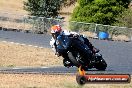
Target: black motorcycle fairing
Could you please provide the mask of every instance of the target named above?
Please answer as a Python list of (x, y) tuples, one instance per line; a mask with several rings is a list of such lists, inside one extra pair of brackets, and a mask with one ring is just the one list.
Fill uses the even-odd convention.
[[(62, 52), (62, 57), (64, 58), (63, 62), (64, 66), (68, 67), (70, 66), (74, 66), (78, 67), (81, 66), (86, 70), (93, 68), (95, 68), (99, 70), (105, 70), (107, 66), (107, 65), (104, 59), (103, 59), (101, 54), (97, 53), (93, 53), (86, 44), (81, 41), (80, 40), (78, 37), (67, 37), (63, 36), (61, 37), (60, 35), (59, 39), (60, 37), (59, 41), (60, 39), (62, 43), (59, 43), (64, 45), (59, 45), (63, 47), (61, 49), (60, 47), (61, 54)], [(65, 64), (66, 61), (70, 61), (72, 63), (70, 64)], [(70, 60), (65, 60), (68, 58)], [(66, 46), (64, 49), (63, 46)]]
[[(82, 65), (88, 65), (90, 62), (91, 57), (92, 59), (92, 53), (88, 47), (86, 47), (88, 46), (83, 43), (77, 38), (70, 38), (70, 43), (69, 44), (68, 51), (72, 53), (72, 54), (78, 62)], [(69, 59), (71, 59), (70, 57)]]

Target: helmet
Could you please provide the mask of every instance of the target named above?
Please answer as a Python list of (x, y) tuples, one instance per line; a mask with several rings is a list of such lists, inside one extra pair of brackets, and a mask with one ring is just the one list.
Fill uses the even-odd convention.
[(62, 30), (60, 25), (55, 25), (51, 27), (51, 33), (60, 33)]

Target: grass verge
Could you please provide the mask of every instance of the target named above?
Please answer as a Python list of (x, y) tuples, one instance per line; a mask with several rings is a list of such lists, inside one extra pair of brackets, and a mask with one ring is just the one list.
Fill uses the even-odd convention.
[(51, 75), (35, 74), (0, 74), (0, 88), (132, 88), (132, 82), (129, 84), (86, 84), (83, 86), (78, 85), (76, 81), (76, 76), (70, 75)]
[(47, 48), (37, 48), (29, 46), (18, 45), (9, 43), (0, 42), (0, 66), (5, 67), (9, 67), (24, 66), (51, 66), (62, 65), (62, 58), (57, 57), (51, 49)]

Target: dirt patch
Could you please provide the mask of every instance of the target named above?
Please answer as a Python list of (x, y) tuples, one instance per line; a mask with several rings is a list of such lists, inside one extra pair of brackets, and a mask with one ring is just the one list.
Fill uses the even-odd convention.
[[(9, 1), (5, 0), (0, 0), (0, 10), (2, 13), (6, 13), (4, 12), (9, 13), (20, 15), (24, 15), (28, 13), (27, 11), (23, 10), (23, 5), (24, 7), (23, 1), (28, 1), (26, 0), (7, 0)], [(8, 15), (7, 13), (6, 15)], [(17, 17), (16, 16), (16, 18), (17, 18)]]
[(112, 39), (116, 41), (130, 41), (130, 38), (128, 36), (124, 35), (120, 35), (116, 36), (113, 36)]
[(129, 84), (130, 83), (126, 84), (87, 84), (83, 86), (79, 86), (76, 81), (76, 76), (74, 75), (50, 75), (34, 74), (0, 74), (0, 88), (132, 88), (132, 82)]
[(43, 75), (39, 74), (41, 75), (37, 74), (33, 75), (34, 74), (23, 74), (25, 75), (21, 74), (0, 74), (0, 79), (1, 77), (0, 82), (0, 87), (5, 88), (65, 88), (65, 85), (68, 83), (76, 83), (75, 78), (75, 76), (68, 76), (56, 75), (58, 76), (54, 75)]
[(5, 66), (3, 67), (8, 66), (47, 66), (62, 65), (62, 58), (57, 57), (51, 49), (45, 48), (42, 49), (28, 46), (19, 45), (8, 43), (0, 42), (0, 66)]
[(26, 29), (31, 30), (33, 26), (34, 25), (23, 23), (11, 22), (5, 21), (0, 21), (0, 26), (4, 28), (7, 28), (7, 30), (10, 30), (10, 28), (15, 29), (17, 29), (28, 30)]

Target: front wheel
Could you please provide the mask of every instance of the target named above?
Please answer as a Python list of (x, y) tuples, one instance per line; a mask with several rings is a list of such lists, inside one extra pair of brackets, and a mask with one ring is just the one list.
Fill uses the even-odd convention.
[(98, 57), (95, 65), (95, 68), (101, 71), (105, 71), (106, 70), (107, 64), (103, 58), (101, 56), (99, 59)]
[(68, 52), (68, 56), (69, 58), (75, 66), (79, 67), (80, 65), (80, 64), (75, 58), (71, 52)]

